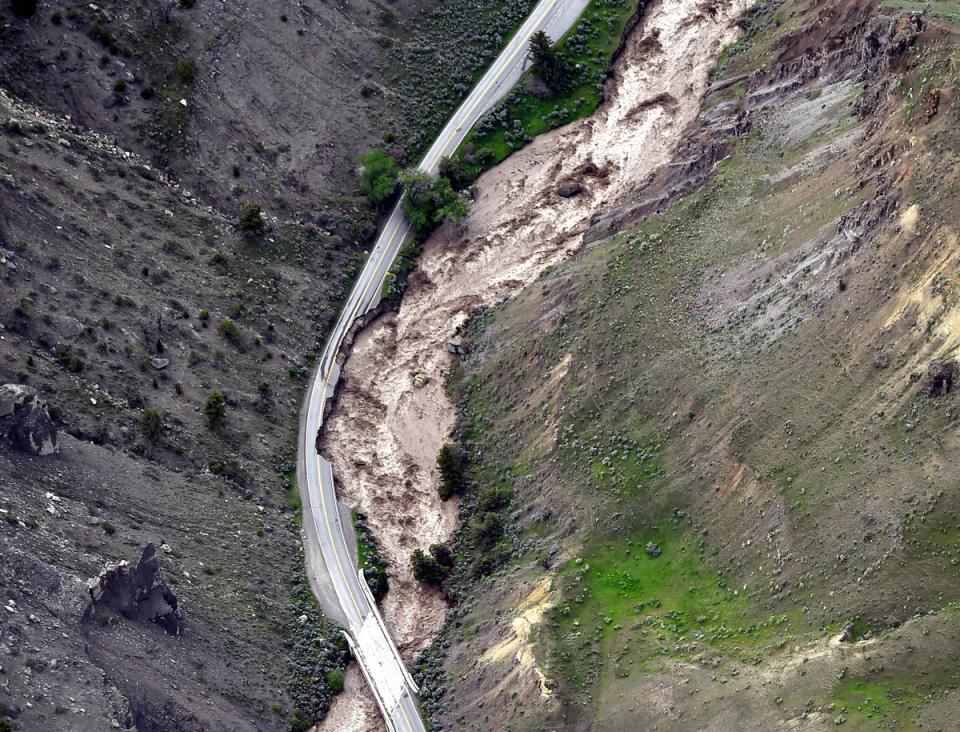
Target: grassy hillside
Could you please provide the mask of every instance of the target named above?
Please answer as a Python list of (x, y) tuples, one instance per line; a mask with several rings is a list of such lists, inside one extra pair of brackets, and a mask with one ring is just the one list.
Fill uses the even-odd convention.
[(502, 482), (512, 493), (501, 537), (488, 547), (476, 531), (477, 500), (465, 500), (458, 575), (450, 587), (462, 603), (422, 667), (437, 728), (703, 729), (851, 726), (855, 728), (946, 728), (958, 709), (956, 607), (958, 596), (956, 391), (951, 386), (957, 342), (953, 272), (958, 251), (957, 50), (955, 28), (942, 19), (898, 16), (865, 2), (823, 5), (798, 0), (761, 6), (744, 20), (747, 33), (719, 62), (714, 86), (676, 166), (663, 170), (616, 211), (598, 213), (587, 251), (502, 306), (474, 320), (473, 348), (450, 385), (461, 411), (460, 438), (473, 459), (475, 492)]

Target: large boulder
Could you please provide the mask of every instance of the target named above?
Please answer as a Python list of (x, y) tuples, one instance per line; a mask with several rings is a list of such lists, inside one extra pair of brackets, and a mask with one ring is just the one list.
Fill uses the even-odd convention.
[(34, 455), (48, 455), (59, 452), (57, 429), (50, 416), (45, 402), (37, 396), (36, 391), (25, 385), (19, 384), (5, 384), (0, 387), (0, 433), (6, 436), (15, 449)]
[(176, 597), (164, 582), (160, 574), (160, 564), (155, 544), (149, 543), (144, 549), (140, 559), (135, 567), (125, 560), (110, 564), (96, 577), (88, 580), (88, 590), (92, 601), (84, 616), (88, 619), (96, 617), (99, 609), (103, 608), (137, 622), (155, 622), (173, 635), (179, 635), (181, 624), (181, 614)]
[(932, 398), (946, 394), (950, 391), (955, 377), (956, 365), (953, 360), (944, 360), (938, 359), (931, 362), (928, 367), (926, 390), (928, 396)]

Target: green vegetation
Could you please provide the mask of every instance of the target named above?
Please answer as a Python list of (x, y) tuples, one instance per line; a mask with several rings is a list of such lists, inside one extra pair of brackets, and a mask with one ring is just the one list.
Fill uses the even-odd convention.
[(342, 668), (336, 668), (329, 672), (327, 676), (327, 685), (331, 693), (336, 694), (342, 692), (344, 688), (344, 672)]
[(187, 86), (192, 86), (195, 80), (196, 74), (196, 68), (193, 62), (181, 58), (176, 61), (174, 65), (174, 74), (181, 83)]
[(365, 155), (360, 157), (359, 161), (362, 167), (361, 172), (361, 187), (364, 193), (373, 204), (378, 206), (392, 198), (395, 193), (399, 183), (400, 169), (397, 163), (396, 159), (379, 150), (375, 150)]
[(708, 649), (744, 660), (754, 658), (762, 648), (772, 648), (790, 636), (786, 615), (764, 615), (742, 588), (733, 588), (712, 569), (706, 547), (676, 521), (673, 526), (643, 529), (616, 539), (598, 540), (564, 570), (563, 601), (552, 613), (549, 625), (552, 635), (551, 670), (572, 689), (581, 687), (590, 678), (625, 677), (659, 657), (690, 659)]
[[(501, 160), (539, 134), (592, 114), (602, 100), (602, 88), (616, 50), (630, 18), (636, 12), (637, 0), (593, 0), (572, 30), (551, 48), (546, 37), (532, 39), (530, 53), (535, 68), (507, 97), (482, 117), (463, 145), (459, 154), (475, 175)], [(533, 78), (538, 76), (543, 88), (534, 83)]]
[(78, 357), (72, 354), (68, 348), (64, 346), (59, 346), (55, 356), (56, 363), (71, 373), (77, 374), (83, 371), (85, 367), (85, 363)]
[(223, 319), (219, 324), (217, 329), (218, 333), (241, 351), (245, 351), (246, 343), (240, 330), (236, 323), (229, 319)]
[(221, 390), (215, 390), (209, 394), (204, 403), (202, 410), (207, 420), (209, 429), (214, 430), (222, 428), (226, 421), (226, 401), (225, 396)]
[(155, 440), (162, 434), (163, 428), (163, 422), (161, 414), (158, 410), (151, 408), (147, 408), (142, 412), (140, 423), (141, 430), (148, 439)]
[(389, 588), (387, 571), (386, 573), (387, 563), (380, 553), (375, 540), (366, 523), (366, 515), (353, 509), (352, 518), (357, 540), (358, 565), (363, 573), (374, 599), (378, 602), (384, 597)]
[(466, 478), (464, 470), (465, 461), (463, 452), (459, 445), (448, 443), (441, 448), (437, 458), (437, 464), (440, 476), (438, 487), (438, 492), (442, 500), (447, 500), (454, 495), (462, 494), (466, 487)]
[(401, 174), (400, 179), (406, 189), (402, 202), (403, 211), (408, 218), (417, 236), (423, 238), (444, 221), (459, 223), (469, 212), (469, 201), (454, 190), (449, 180), (443, 176), (432, 176), (417, 169), (408, 169)]
[(388, 137), (401, 141), (409, 159), (416, 159), (432, 141), (461, 101), (535, 5), (534, 0), (488, 0), (481, 4), (465, 2), (441, 2), (431, 6), (431, 10), (415, 19), (412, 34), (401, 33), (388, 10), (380, 43), (383, 61), (393, 71), (389, 83), (399, 103), (395, 132)]
[(398, 303), (407, 285), (409, 273), (413, 271), (422, 250), (422, 245), (420, 241), (413, 239), (401, 248), (390, 270), (385, 278), (381, 294), (382, 298), (391, 302)]
[(287, 687), (294, 709), (289, 721), (290, 729), (305, 732), (326, 715), (333, 697), (343, 689), (343, 669), (350, 657), (347, 643), (339, 628), (323, 616), (300, 565), (292, 583), (291, 598), (286, 620), (286, 631), (292, 645), (287, 661)]
[(447, 547), (441, 544), (434, 544), (429, 547), (429, 554), (425, 553), (420, 549), (416, 549), (411, 556), (411, 563), (414, 578), (420, 582), (441, 585), (446, 578), (454, 565), (453, 555)]
[(241, 213), (236, 225), (237, 230), (248, 236), (254, 237), (261, 236), (266, 233), (266, 222), (263, 216), (262, 208), (259, 204), (252, 202), (248, 202), (243, 205)]
[(845, 679), (834, 688), (831, 699), (836, 709), (836, 719), (843, 717), (855, 724), (864, 724), (871, 722), (878, 728), (894, 728), (898, 730), (909, 730), (916, 729), (914, 723), (916, 714), (923, 702), (923, 698), (914, 683), (902, 684), (888, 680), (870, 681), (851, 679)]
[(551, 93), (555, 95), (563, 93), (570, 84), (572, 77), (572, 69), (570, 64), (564, 56), (553, 49), (550, 39), (544, 31), (538, 31), (532, 35), (529, 44), (528, 57), (532, 64), (532, 72), (543, 81)]
[(888, 7), (900, 10), (911, 12), (922, 13), (926, 8), (930, 8), (933, 15), (956, 22), (960, 22), (960, 3), (956, 0), (887, 0), (882, 4)]

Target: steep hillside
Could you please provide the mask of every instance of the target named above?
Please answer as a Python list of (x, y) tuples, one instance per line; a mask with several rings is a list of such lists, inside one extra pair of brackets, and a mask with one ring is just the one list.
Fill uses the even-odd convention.
[[(284, 495), (295, 455), (296, 420), (311, 348), (332, 315), (331, 305), (346, 285), (340, 257), (319, 258), (325, 239), (315, 230), (279, 225), (269, 238), (236, 233), (232, 224), (166, 182), (158, 172), (100, 138), (0, 97), (0, 115), (5, 122), (0, 168), (3, 298), (0, 382), (32, 388), (47, 405), (59, 437), (59, 454), (35, 456), (3, 444), (0, 501), (6, 517), (2, 530), (4, 597), (17, 605), (3, 620), (4, 668), (11, 683), (4, 685), (3, 711), (27, 728), (105, 729), (104, 715), (142, 729), (285, 728), (288, 713), (321, 713), (327, 696), (324, 687), (296, 681), (296, 665), (314, 662), (328, 652), (293, 648), (296, 639), (320, 631), (317, 625), (296, 626), (297, 615), (317, 612), (290, 594), (298, 577), (299, 534)], [(184, 624), (179, 638), (105, 614), (100, 624), (82, 619), (89, 599), (84, 583), (109, 561), (136, 560), (148, 541), (162, 547), (162, 571), (178, 598)], [(222, 427), (204, 409), (212, 393), (223, 394)]]
[(721, 55), (700, 115), (671, 163), (637, 185), (636, 193), (612, 210), (596, 211), (583, 254), (545, 274), (522, 294), (477, 316), (461, 334), (469, 350), (448, 385), (460, 411), (457, 435), (470, 459), (471, 488), (461, 506), (457, 569), (446, 590), (460, 600), (420, 668), (436, 729), (707, 729), (851, 726), (858, 728), (950, 728), (957, 709), (958, 516), (954, 268), (958, 254), (957, 35), (948, 17), (906, 14), (865, 1), (832, 3), (788, 0), (758, 5), (742, 19), (743, 37)]
[(36, 3), (1, 0), (0, 10), (0, 410), (0, 669), (0, 719), (18, 729), (258, 730), (306, 728), (325, 714), (347, 656), (341, 633), (322, 617), (303, 581), (293, 464), (301, 399), (316, 353), (361, 262), (382, 211), (358, 194), (356, 157), (379, 144), (403, 161), (417, 154), (532, 3), (521, 0), (487, 2), (480, 13), (470, 2), (382, 4), (171, 2)]

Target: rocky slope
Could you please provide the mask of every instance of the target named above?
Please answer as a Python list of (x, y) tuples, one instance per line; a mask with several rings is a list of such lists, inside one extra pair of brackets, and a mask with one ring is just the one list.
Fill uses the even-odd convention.
[[(957, 708), (957, 544), (955, 336), (951, 265), (957, 254), (957, 30), (935, 14), (912, 15), (865, 2), (823, 3), (789, 0), (758, 5), (742, 18), (743, 37), (720, 55), (699, 116), (686, 129), (672, 160), (593, 213), (584, 252), (551, 270), (508, 302), (480, 313), (462, 333), (472, 345), (448, 385), (460, 409), (455, 433), (471, 457), (472, 488), (461, 505), (457, 571), (446, 591), (459, 600), (419, 669), (436, 729), (564, 729), (899, 728), (949, 728)], [(589, 192), (595, 184), (581, 173), (577, 182)]]
[[(356, 155), (380, 143), (403, 155), (457, 99), (464, 78), (498, 47), (491, 37), (526, 11), (524, 2), (497, 2), (470, 24), (471, 3), (380, 4), (171, 2), (68, 4), (42, 1), (30, 18), (12, 12), (31, 4), (2, 0), (0, 7), (0, 457), (0, 616), (0, 718), (19, 729), (303, 729), (324, 714), (346, 655), (342, 637), (321, 616), (302, 580), (293, 473), (297, 419), (307, 374), (380, 214), (356, 193)], [(132, 587), (146, 606), (91, 601), (87, 581), (124, 561), (134, 566), (148, 544), (157, 546), (158, 575)], [(438, 100), (409, 126), (407, 105), (422, 98), (397, 92), (412, 80)], [(238, 229), (239, 214), (248, 201), (261, 205), (265, 215)], [(415, 75), (424, 47), (445, 60)], [(174, 612), (179, 633), (168, 633)]]

